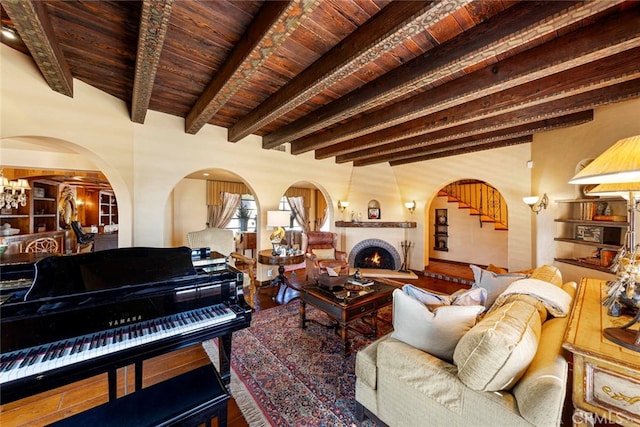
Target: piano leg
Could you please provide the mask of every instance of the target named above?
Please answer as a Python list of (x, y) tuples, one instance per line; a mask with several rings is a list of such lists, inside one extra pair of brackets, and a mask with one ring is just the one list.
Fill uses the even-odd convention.
[(231, 354), (232, 334), (230, 333), (218, 337), (219, 357), (219, 372), (222, 380), (225, 385), (229, 385), (230, 381), (230, 360)]
[(108, 385), (109, 401), (114, 401), (117, 397), (117, 371), (114, 367), (113, 369), (109, 369), (107, 373), (108, 375)]
[(133, 390), (137, 391), (142, 389), (143, 375), (143, 365), (142, 361), (136, 361), (134, 367), (135, 365), (135, 386), (134, 384), (135, 389)]

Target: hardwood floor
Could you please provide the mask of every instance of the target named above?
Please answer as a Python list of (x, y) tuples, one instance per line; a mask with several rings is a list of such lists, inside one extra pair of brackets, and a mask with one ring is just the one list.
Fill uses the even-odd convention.
[[(3, 427), (27, 425), (45, 425), (88, 409), (108, 401), (108, 395), (106, 373), (53, 390), (0, 406), (0, 423)], [(144, 363), (144, 375), (143, 386), (148, 386), (209, 363), (209, 359), (201, 345), (195, 345), (172, 353), (151, 359)], [(410, 282), (421, 287), (448, 294), (466, 285), (449, 280), (442, 280), (426, 276), (417, 271), (418, 279)], [(264, 310), (278, 305), (273, 299), (278, 289), (274, 287), (264, 287), (257, 292), (254, 310)], [(122, 396), (132, 391), (134, 370), (132, 366), (118, 370), (118, 396)], [(233, 398), (229, 402), (228, 417), (228, 427), (248, 426)], [(295, 287), (305, 282), (305, 269), (286, 274)], [(462, 276), (459, 266), (449, 266), (449, 273), (453, 276)], [(438, 266), (439, 271), (446, 270), (448, 266)]]

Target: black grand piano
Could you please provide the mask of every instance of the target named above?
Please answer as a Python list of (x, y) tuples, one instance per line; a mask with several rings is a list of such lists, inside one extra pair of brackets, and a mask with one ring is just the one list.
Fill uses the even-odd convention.
[(250, 325), (252, 308), (245, 302), (242, 291), (243, 273), (226, 264), (208, 273), (194, 266), (191, 248), (156, 248), (134, 247), (67, 256), (53, 256), (36, 261), (34, 283), (24, 292), (18, 292), (0, 305), (1, 325), (0, 400), (3, 404), (102, 373), (108, 372), (110, 400), (116, 399), (116, 369), (135, 364), (136, 391), (142, 387), (142, 362), (146, 359), (217, 337), (220, 361), (219, 370), (223, 381), (228, 384), (230, 377), (230, 360), (232, 333)]

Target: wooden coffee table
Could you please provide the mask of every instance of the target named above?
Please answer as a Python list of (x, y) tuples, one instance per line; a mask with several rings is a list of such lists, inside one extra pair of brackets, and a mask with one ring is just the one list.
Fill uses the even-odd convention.
[[(377, 281), (369, 287), (374, 291), (366, 295), (349, 299), (340, 299), (331, 291), (321, 288), (316, 285), (307, 285), (302, 287), (300, 299), (300, 328), (306, 328), (307, 323), (312, 322), (335, 330), (341, 337), (344, 344), (344, 352), (346, 356), (350, 351), (350, 345), (347, 331), (350, 329), (374, 338), (377, 336), (377, 313), (380, 308), (390, 305), (393, 299), (392, 293), (398, 287)], [(333, 320), (333, 324), (326, 324), (306, 318), (306, 304), (310, 304), (328, 315)], [(370, 327), (370, 331), (365, 331), (355, 328), (349, 324), (358, 319), (363, 319)]]

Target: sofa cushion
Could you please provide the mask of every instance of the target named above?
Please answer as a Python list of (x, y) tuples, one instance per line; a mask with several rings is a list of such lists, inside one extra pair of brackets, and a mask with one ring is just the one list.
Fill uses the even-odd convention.
[(474, 275), (474, 281), (473, 288), (481, 287), (487, 289), (487, 299), (485, 305), (488, 309), (496, 299), (513, 281), (527, 277), (525, 274), (517, 273), (497, 274), (481, 268), (475, 265), (470, 265)]
[(548, 265), (544, 265), (535, 269), (529, 278), (545, 281), (553, 284), (559, 287), (563, 287), (563, 281), (561, 273), (558, 268), (553, 266)]
[(443, 305), (430, 310), (422, 302), (396, 288), (393, 294), (393, 330), (392, 337), (447, 361), (451, 361), (455, 347), (461, 337), (475, 325), (478, 315), (484, 310), (484, 306), (479, 305), (473, 306), (455, 306)]
[(553, 318), (542, 325), (541, 339), (543, 343), (525, 373), (512, 390), (518, 402), (518, 408), (522, 416), (534, 425), (560, 425), (559, 416), (562, 412), (568, 376), (567, 362), (561, 357), (563, 339), (568, 320), (564, 318)]
[(488, 314), (475, 326), (461, 338), (455, 349), (453, 360), (458, 368), (458, 375), (462, 382), (472, 389), (482, 391), (496, 391), (508, 389), (515, 384), (525, 371), (536, 353), (539, 340), (542, 321), (536, 307), (524, 301), (516, 300), (504, 305)]
[(335, 254), (335, 249), (331, 248), (332, 249), (321, 249), (315, 248), (311, 250), (314, 255), (315, 255), (317, 260), (334, 260), (336, 259)]

